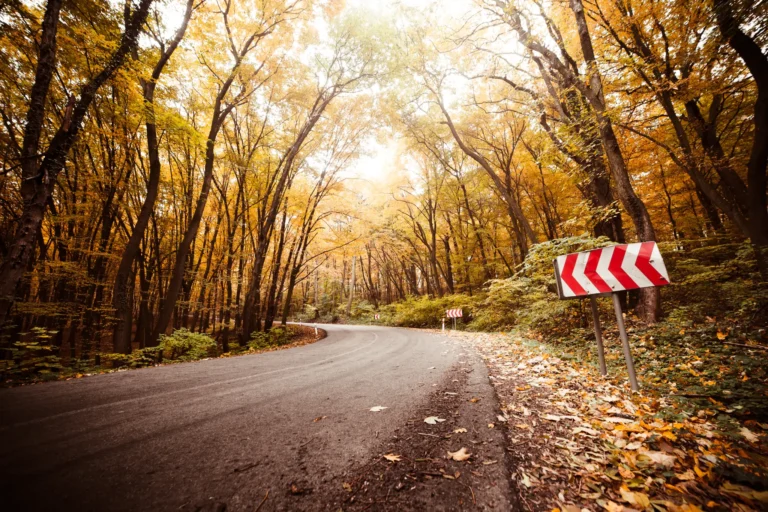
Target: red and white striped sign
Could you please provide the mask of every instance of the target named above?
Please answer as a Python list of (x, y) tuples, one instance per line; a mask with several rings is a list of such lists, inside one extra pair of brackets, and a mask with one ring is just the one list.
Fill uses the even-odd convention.
[(584, 252), (569, 254), (557, 257), (555, 261), (558, 290), (560, 298), (580, 297), (633, 289), (658, 286), (669, 284), (669, 277), (656, 242), (637, 243), (613, 246)]
[(446, 310), (446, 316), (449, 318), (461, 318), (463, 315), (462, 309), (458, 308), (460, 309), (450, 309)]
[(378, 313), (374, 315), (374, 319), (377, 320), (381, 319), (380, 318), (380, 313), (379, 315)]

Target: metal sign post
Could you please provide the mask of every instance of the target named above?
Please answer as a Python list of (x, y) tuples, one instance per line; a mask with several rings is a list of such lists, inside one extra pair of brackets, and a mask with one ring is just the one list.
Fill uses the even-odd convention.
[(603, 376), (607, 376), (607, 369), (605, 360), (604, 347), (602, 337), (602, 330), (600, 324), (597, 302), (595, 297), (591, 295), (590, 301), (597, 345), (600, 371)]
[(621, 291), (669, 284), (669, 277), (660, 253), (655, 242), (642, 242), (631, 244), (618, 245), (577, 253), (572, 253), (557, 257), (553, 262), (558, 292), (560, 299), (581, 298), (589, 298), (591, 307), (599, 360), (599, 368), (602, 375), (607, 375), (604, 348), (596, 297), (611, 294), (631, 388), (637, 392), (639, 388), (619, 298), (617, 292)]
[(446, 331), (445, 330), (445, 318), (443, 318), (442, 321), (442, 332)]
[(632, 356), (624, 322), (620, 300), (617, 293), (613, 293), (612, 296), (613, 303), (617, 319), (623, 350), (628, 372), (631, 388), (634, 391), (638, 391), (639, 389)]

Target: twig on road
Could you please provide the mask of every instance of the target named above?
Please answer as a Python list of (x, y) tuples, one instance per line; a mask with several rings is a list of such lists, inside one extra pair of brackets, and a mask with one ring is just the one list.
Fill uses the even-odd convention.
[(266, 501), (269, 495), (269, 488), (261, 502), (256, 508), (254, 512), (258, 512)]
[(464, 486), (468, 488), (470, 490), (472, 497), (473, 504), (476, 506), (477, 504), (474, 492), (471, 486), (468, 485), (463, 483), (464, 482), (457, 482)]

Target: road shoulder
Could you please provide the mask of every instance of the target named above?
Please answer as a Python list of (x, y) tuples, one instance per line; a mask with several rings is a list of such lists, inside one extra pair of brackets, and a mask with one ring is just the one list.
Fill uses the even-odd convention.
[[(380, 443), (366, 462), (350, 471), (325, 500), (328, 510), (424, 510), (443, 511), (476, 510), (514, 510), (518, 508), (510, 484), (506, 444), (501, 426), (504, 420), (493, 387), (489, 384), (487, 370), (482, 360), (472, 348), (466, 346), (459, 360), (436, 386), (426, 402), (416, 409), (407, 422), (396, 430), (393, 437)], [(455, 458), (462, 459), (465, 453), (471, 455), (465, 460), (454, 460), (448, 453), (459, 452)], [(436, 418), (433, 425), (424, 421), (431, 417)]]

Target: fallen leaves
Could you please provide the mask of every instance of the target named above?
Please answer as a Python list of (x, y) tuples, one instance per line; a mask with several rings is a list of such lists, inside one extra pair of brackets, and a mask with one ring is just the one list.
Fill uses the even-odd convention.
[(390, 453), (391, 454), (387, 454), (383, 455), (383, 458), (391, 462), (397, 462), (401, 461), (401, 456), (399, 455), (394, 454)]
[(370, 412), (379, 412), (384, 410), (388, 408), (389, 407), (381, 406), (374, 406), (369, 409)]
[[(740, 405), (729, 398), (732, 392), (724, 389), (721, 397), (711, 393), (720, 384), (717, 366), (697, 355), (676, 366), (675, 370), (690, 375), (709, 403), (692, 415), (679, 407), (679, 399), (648, 386), (639, 393), (631, 395), (621, 378), (606, 379), (582, 359), (561, 355), (553, 357), (550, 346), (501, 334), (458, 334), (454, 335), (470, 340), (483, 356), (489, 368), (489, 375), (499, 397), (503, 414), (492, 427), (505, 429), (510, 445), (509, 451), (517, 467), (516, 478), (520, 491), (534, 501), (537, 510), (639, 512), (699, 512), (718, 508), (743, 512), (767, 509), (768, 493), (762, 487), (752, 488), (741, 476), (738, 482), (730, 480), (765, 464), (768, 425), (755, 416), (743, 423), (736, 420)], [(734, 411), (728, 431), (719, 430), (718, 417)], [(633, 340), (638, 351), (651, 347), (654, 340), (650, 338)], [(739, 373), (739, 381), (752, 383), (760, 377)], [(608, 346), (620, 363), (622, 352)], [(764, 473), (758, 473), (748, 477), (757, 483)], [(683, 393), (673, 386), (671, 393)], [(661, 373), (670, 370), (664, 367), (657, 370)]]
[(663, 468), (670, 469), (674, 467), (675, 461), (678, 459), (674, 456), (663, 452), (655, 451), (645, 451), (641, 453), (640, 452), (639, 457), (644, 457), (650, 460), (654, 464)]
[(632, 505), (638, 506), (641, 510), (646, 508), (650, 506), (650, 500), (646, 494), (639, 492), (630, 491), (626, 485), (622, 485), (619, 490), (623, 500)]
[(444, 419), (440, 418), (436, 416), (430, 416), (426, 418), (425, 417), (424, 422), (431, 425), (436, 425), (437, 423), (447, 421)]
[(751, 431), (746, 427), (742, 427), (739, 431), (739, 432), (748, 442), (752, 443), (756, 443), (759, 439), (759, 438), (756, 434)]
[(467, 429), (465, 428), (457, 428), (452, 431), (456, 434), (465, 433), (467, 432)]
[(470, 458), (471, 454), (467, 452), (466, 448), (462, 447), (462, 448), (454, 452), (448, 451), (448, 457), (453, 460), (461, 462), (466, 460)]

